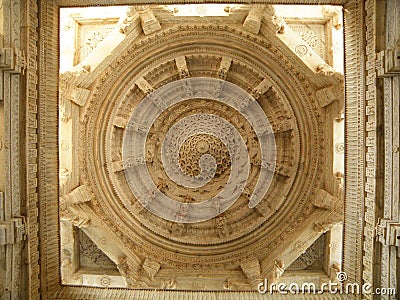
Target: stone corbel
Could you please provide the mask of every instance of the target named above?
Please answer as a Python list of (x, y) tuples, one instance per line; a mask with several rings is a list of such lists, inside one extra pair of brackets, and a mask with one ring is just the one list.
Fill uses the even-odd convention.
[(113, 121), (114, 126), (116, 126), (116, 127), (124, 129), (126, 126), (128, 122), (128, 121), (125, 117), (121, 116), (116, 116)]
[(184, 56), (179, 56), (175, 58), (176, 67), (177, 67), (179, 75), (181, 79), (187, 78), (190, 76), (186, 61), (186, 57)]
[(154, 277), (160, 269), (161, 265), (157, 262), (147, 257), (143, 263), (142, 267), (144, 271), (149, 277), (152, 280), (154, 280)]
[(222, 215), (217, 217), (216, 216), (215, 220), (217, 231), (218, 234), (220, 238), (226, 238), (231, 232), (231, 230), (227, 222), (226, 216)]
[[(179, 56), (175, 58), (175, 60), (176, 66), (178, 70), (179, 76), (182, 79), (189, 78), (190, 76), (186, 61), (186, 57), (184, 56)], [(189, 81), (185, 81), (182, 83), (182, 87), (187, 97), (192, 97), (193, 95), (191, 84)]]
[(343, 221), (343, 201), (334, 196), (323, 189), (319, 189), (314, 198), (313, 205), (318, 208), (327, 211), (327, 214), (324, 214), (324, 217), (315, 221), (314, 226), (314, 230), (318, 232), (325, 232), (331, 228), (334, 225), (342, 221)]
[(88, 227), (90, 222), (90, 218), (83, 208), (82, 210), (80, 205), (83, 203), (88, 202), (92, 200), (92, 194), (87, 186), (83, 185), (78, 187), (72, 191), (68, 194), (60, 197), (60, 218), (63, 220), (70, 221), (74, 225), (79, 228), (84, 227)]
[(335, 78), (338, 82), (342, 82), (343, 80), (343, 75), (339, 72), (338, 72), (331, 66), (325, 63), (324, 63), (317, 65), (315, 71), (317, 74), (321, 74), (327, 76), (329, 76)]
[(142, 77), (139, 77), (135, 82), (138, 87), (141, 91), (147, 95), (153, 92), (154, 90), (152, 86)]
[(227, 74), (230, 68), (232, 61), (233, 60), (229, 57), (224, 57), (226, 56), (222, 57), (218, 72), (217, 73), (217, 78), (222, 80), (226, 80)]
[(251, 9), (243, 24), (243, 27), (245, 30), (254, 34), (258, 34), (260, 30), (262, 17), (264, 13), (264, 7), (260, 5), (257, 5)]
[(376, 68), (377, 76), (382, 77), (389, 77), (394, 75), (400, 73), (400, 49), (397, 49), (393, 50), (384, 50), (376, 54)]
[(338, 101), (340, 103), (338, 104), (343, 104), (344, 100), (344, 96), (343, 85), (341, 84), (335, 84), (337, 85), (333, 85), (317, 90), (316, 92), (316, 96), (320, 107), (325, 107), (334, 102), (334, 101)]
[(60, 74), (59, 81), (60, 108), (61, 120), (66, 123), (71, 117), (72, 109), (72, 102), (80, 106), (84, 106), (90, 93), (90, 90), (84, 89), (76, 85), (76, 82), (80, 79), (86, 77), (89, 73), (90, 67), (85, 65), (81, 66), (76, 66), (71, 70), (64, 73)]
[(259, 99), (261, 95), (262, 95), (271, 89), (272, 85), (269, 81), (270, 80), (264, 79), (259, 85), (252, 90), (250, 94), (257, 100), (258, 99)]
[(174, 280), (171, 280), (170, 285), (166, 282), (154, 279), (156, 278), (153, 277), (157, 274), (161, 267), (159, 263), (149, 258), (145, 258), (143, 264), (138, 264), (137, 258), (133, 260), (127, 256), (123, 262), (123, 267), (119, 266), (120, 273), (126, 278), (126, 281), (129, 288), (145, 288), (168, 289), (174, 289)]
[(153, 33), (161, 29), (161, 25), (157, 19), (154, 15), (149, 6), (141, 6), (137, 7), (137, 10), (141, 19), (142, 28), (145, 35)]
[(111, 162), (111, 169), (114, 173), (123, 171), (124, 169), (123, 161), (121, 160), (119, 161), (115, 161)]
[(251, 259), (247, 261), (241, 263), (240, 266), (243, 272), (251, 286), (251, 288), (256, 289), (258, 286), (261, 281), (262, 283), (261, 274), (261, 270), (260, 263), (258, 259), (254, 257), (254, 258)]
[(67, 202), (67, 204), (79, 204), (91, 201), (93, 198), (90, 189), (85, 185), (81, 185), (73, 190), (68, 194), (64, 196)]
[(26, 60), (25, 53), (21, 50), (17, 48), (0, 48), (0, 69), (13, 74), (24, 74), (27, 65)]
[(72, 87), (70, 96), (70, 100), (76, 104), (80, 106), (84, 106), (89, 96), (90, 92), (90, 90), (78, 87)]

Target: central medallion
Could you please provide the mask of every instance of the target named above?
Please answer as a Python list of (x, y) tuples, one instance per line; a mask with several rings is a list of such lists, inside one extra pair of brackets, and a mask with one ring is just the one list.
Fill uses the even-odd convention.
[[(248, 199), (248, 207), (252, 208), (262, 201), (272, 181), (275, 164), (275, 141), (273, 132), (268, 120), (258, 102), (238, 86), (222, 80), (209, 78), (189, 78), (166, 84), (145, 97), (134, 110), (126, 127), (123, 144), (123, 162), (128, 185), (140, 203), (150, 212), (166, 220), (179, 223), (196, 223), (210, 220), (229, 209), (243, 193), (252, 170), (252, 165), (259, 164), (258, 179)], [(226, 111), (208, 109), (205, 105), (199, 111), (180, 117), (170, 124), (171, 117), (159, 119), (168, 108), (190, 99), (209, 99), (207, 101), (217, 102), (230, 108), (242, 121), (232, 121), (232, 116), (226, 115)], [(153, 133), (165, 132), (154, 142), (162, 147), (146, 149), (147, 140), (152, 138), (150, 131), (155, 125), (160, 128)], [(184, 192), (177, 199), (166, 192), (168, 184), (164, 184), (167, 180), (178, 187)], [(215, 193), (207, 198), (195, 201), (196, 190), (208, 190), (213, 189)], [(250, 141), (247, 134), (243, 136), (239, 130), (245, 123), (249, 124), (256, 136)], [(158, 177), (154, 183), (151, 169), (154, 164), (158, 165), (156, 173), (160, 175), (165, 172), (166, 177)], [(249, 155), (252, 141), (257, 144), (260, 152)], [(218, 186), (212, 185), (217, 177), (225, 177), (223, 184)], [(259, 162), (251, 162), (256, 156)], [(168, 128), (164, 127), (168, 122)]]
[(198, 141), (196, 145), (196, 149), (199, 153), (203, 154), (208, 152), (210, 147), (210, 146), (208, 142), (204, 140), (199, 140), (201, 141)]

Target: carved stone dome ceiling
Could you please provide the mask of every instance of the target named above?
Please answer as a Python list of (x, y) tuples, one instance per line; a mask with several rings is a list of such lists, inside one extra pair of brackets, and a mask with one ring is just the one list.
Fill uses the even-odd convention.
[[(274, 36), (256, 36), (235, 25), (214, 25), (199, 24), (171, 26), (123, 45), (117, 53), (107, 58), (91, 76), (97, 76), (88, 102), (81, 116), (80, 141), (80, 163), (81, 181), (88, 186), (93, 196), (91, 208), (124, 244), (128, 262), (139, 261), (145, 258), (155, 261), (163, 268), (172, 268), (184, 272), (206, 272), (210, 270), (240, 270), (247, 261), (257, 259), (264, 274), (272, 272), (274, 259), (288, 247), (281, 242), (291, 235), (297, 234), (300, 224), (305, 224), (315, 210), (312, 199), (321, 187), (323, 172), (323, 156), (324, 145), (321, 112), (315, 97), (315, 88), (326, 80), (327, 76), (306, 71), (301, 61)], [(134, 275), (134, 283), (127, 281), (133, 287), (141, 286)], [(272, 263), (265, 261), (269, 255)]]

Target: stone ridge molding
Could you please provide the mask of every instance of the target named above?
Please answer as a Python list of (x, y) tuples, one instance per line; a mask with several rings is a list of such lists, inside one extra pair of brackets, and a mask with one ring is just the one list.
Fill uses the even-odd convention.
[[(5, 141), (12, 146), (6, 152), (6, 184), (5, 204), (18, 213), (20, 195), (26, 196), (29, 259), (26, 261), (28, 288), (26, 293), (32, 299), (78, 299), (119, 298), (130, 297), (156, 299), (175, 299), (184, 295), (189, 299), (207, 299), (211, 296), (223, 299), (253, 299), (284, 298), (278, 295), (261, 295), (251, 292), (232, 292), (218, 293), (150, 291), (144, 290), (108, 289), (64, 286), (60, 284), (60, 268), (58, 224), (58, 177), (57, 121), (58, 101), (57, 71), (58, 41), (58, 6), (107, 5), (109, 1), (77, 1), (73, 0), (45, 1), (12, 1), (12, 5), (3, 5), (5, 30), (3, 43), (7, 47), (16, 47), (24, 50), (27, 58), (27, 67), (24, 75), (10, 75), (5, 73), (1, 78), (6, 88), (11, 87), (11, 92), (4, 95), (5, 124), (12, 130), (6, 132)], [(366, 111), (370, 111), (374, 108), (365, 109), (366, 102), (364, 90), (365, 72), (365, 56), (364, 37), (361, 28), (365, 28), (364, 11), (364, 2), (356, 0), (350, 1), (325, 1), (324, 4), (344, 4), (346, 11), (344, 25), (346, 29), (346, 126), (348, 135), (346, 141), (346, 197), (345, 201), (346, 211), (344, 257), (344, 269), (352, 281), (359, 282), (364, 271), (367, 275), (373, 269), (362, 266), (362, 236), (364, 217), (365, 192), (363, 188), (365, 165), (365, 151), (363, 147)], [(14, 275), (7, 282), (11, 296), (18, 299), (23, 291), (18, 274), (26, 268), (23, 263), (18, 262), (21, 252), (19, 246), (11, 246), (15, 255), (11, 260), (12, 270), (6, 273)], [(339, 295), (305, 295), (296, 299), (333, 299), (344, 298)], [(321, 1), (287, 1), (291, 4), (321, 4)], [(26, 132), (26, 147), (19, 147), (19, 140), (22, 136), (21, 131)], [(112, 4), (133, 4), (139, 1), (120, 1), (112, 1)], [(25, 34), (22, 40), (19, 35), (23, 23)], [(10, 101), (11, 95), (17, 99), (24, 99), (23, 104), (18, 101)], [(367, 4), (369, 12), (375, 2), (371, 1)], [(26, 167), (26, 173), (20, 171), (21, 166)], [(18, 124), (26, 124), (23, 130)], [(374, 93), (371, 99), (377, 99)], [(21, 106), (27, 106), (26, 112)], [(373, 156), (368, 159), (373, 163)], [(17, 179), (22, 174), (23, 180)], [(41, 39), (37, 41), (39, 32)], [(21, 161), (20, 156), (27, 159)], [(170, 1), (176, 3), (181, 1)]]

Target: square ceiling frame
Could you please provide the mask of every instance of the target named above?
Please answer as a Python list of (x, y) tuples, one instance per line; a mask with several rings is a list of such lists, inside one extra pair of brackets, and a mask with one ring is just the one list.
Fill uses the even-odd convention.
[[(216, 292), (218, 293), (143, 290), (109, 289), (61, 285), (59, 249), (58, 188), (58, 99), (59, 7), (114, 5), (165, 4), (182, 4), (195, 3), (200, 1), (168, 0), (160, 1), (138, 0), (59, 0), (33, 1), (38, 7), (37, 19), (39, 38), (36, 50), (29, 47), (27, 57), (37, 51), (38, 63), (38, 169), (37, 177), (39, 217), (36, 224), (39, 228), (39, 247), (40, 259), (31, 262), (30, 273), (34, 269), (40, 269), (38, 282), (30, 277), (28, 291), (39, 289), (42, 299), (130, 299), (176, 299), (181, 296), (187, 299), (255, 299), (279, 299), (280, 295), (261, 295), (256, 292)], [(365, 28), (364, 12), (364, 2), (360, 0), (341, 1), (337, 0), (304, 0), (294, 1), (259, 0), (250, 2), (254, 4), (266, 4), (343, 5), (345, 9), (344, 19), (345, 39), (345, 167), (346, 186), (345, 193), (345, 211), (343, 261), (343, 270), (348, 274), (348, 281), (362, 283), (363, 271), (362, 263), (363, 259), (362, 243), (364, 221), (363, 217), (364, 203), (365, 127), (366, 112), (365, 83), (365, 30), (359, 28)], [(324, 294), (322, 299), (334, 299), (351, 297), (348, 295), (330, 295)], [(227, 2), (235, 4), (248, 4), (249, 2), (232, 0)], [(304, 295), (305, 299), (321, 299), (316, 295)], [(214, 0), (206, 3), (220, 3), (224, 1)]]

